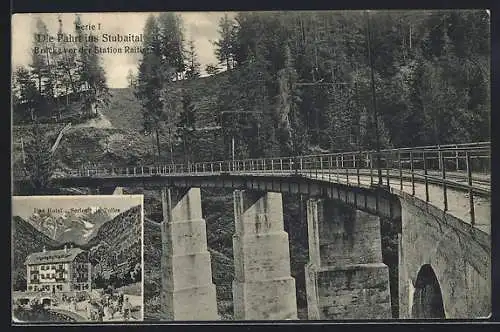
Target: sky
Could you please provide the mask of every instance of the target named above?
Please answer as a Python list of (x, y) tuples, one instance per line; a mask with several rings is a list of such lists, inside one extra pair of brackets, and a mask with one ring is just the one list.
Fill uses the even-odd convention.
[[(108, 214), (113, 217), (120, 213), (138, 205), (143, 205), (143, 200), (142, 195), (100, 195), (76, 196), (16, 196), (12, 197), (12, 215), (27, 219), (34, 214), (35, 209), (44, 209), (46, 213), (50, 209), (63, 209), (63, 211), (67, 209), (85, 209), (91, 207), (99, 207), (107, 210)], [(52, 215), (62, 215), (57, 212)]]
[[(74, 13), (63, 13), (59, 14), (49, 13), (35, 14), (16, 14), (12, 16), (12, 68), (22, 65), (27, 66), (31, 60), (36, 18), (41, 17), (49, 29), (49, 33), (55, 35), (59, 27), (58, 19), (60, 15), (65, 32), (74, 32)], [(194, 41), (203, 75), (206, 64), (217, 64), (212, 41), (219, 39), (218, 28), (219, 19), (224, 16), (225, 12), (182, 12), (178, 13), (183, 21), (185, 39)], [(142, 33), (147, 17), (152, 13), (81, 13), (82, 24), (100, 25), (101, 29), (91, 33), (101, 34), (138, 34)], [(127, 87), (127, 75), (130, 69), (136, 73), (140, 54), (102, 54), (102, 64), (106, 73), (109, 88), (122, 88)], [(105, 46), (120, 47), (124, 48), (124, 44), (130, 46), (140, 46), (140, 44), (128, 43), (108, 42)], [(227, 13), (232, 18), (235, 13)]]

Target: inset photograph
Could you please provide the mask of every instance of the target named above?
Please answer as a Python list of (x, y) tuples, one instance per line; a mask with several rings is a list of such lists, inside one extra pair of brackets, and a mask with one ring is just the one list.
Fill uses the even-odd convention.
[(92, 196), (13, 196), (12, 207), (13, 214), (12, 223), (12, 320), (18, 323), (41, 322), (70, 322), (139, 321), (143, 320), (143, 254), (142, 246), (143, 238), (143, 195), (94, 195)]

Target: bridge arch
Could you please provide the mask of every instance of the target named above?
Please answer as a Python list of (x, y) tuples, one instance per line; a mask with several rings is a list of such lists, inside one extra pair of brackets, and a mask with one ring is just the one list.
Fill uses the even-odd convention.
[(436, 318), (446, 318), (444, 308), (442, 293), (440, 285), (432, 266), (429, 264), (425, 264), (420, 268), (416, 279), (411, 314), (411, 318), (429, 319)]

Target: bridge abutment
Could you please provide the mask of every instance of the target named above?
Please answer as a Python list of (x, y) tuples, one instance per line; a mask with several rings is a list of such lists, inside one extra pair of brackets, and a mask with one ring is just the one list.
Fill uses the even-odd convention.
[(308, 306), (308, 319), (378, 319), (391, 318), (391, 308), (388, 267), (382, 263), (381, 236), (379, 217), (371, 215), (361, 211), (344, 207), (330, 200), (320, 199), (309, 199), (307, 203), (307, 214), (309, 245), (309, 262), (306, 267), (306, 287)]
[(199, 188), (191, 188), (180, 193), (179, 198), (176, 204), (172, 204), (173, 189), (165, 188), (162, 192), (162, 201), (164, 220), (162, 224), (162, 288), (161, 301), (163, 318), (167, 320), (218, 320), (215, 286), (212, 281), (211, 258), (207, 248), (206, 226), (201, 211), (201, 196)]
[(235, 279), (233, 283), (234, 318), (238, 320), (274, 320), (297, 319), (297, 312), (295, 280), (291, 275), (288, 235), (284, 230), (282, 197), (280, 193), (269, 192), (265, 193), (251, 193), (246, 191), (236, 190), (234, 194), (235, 230), (233, 238), (233, 244), (235, 271)]

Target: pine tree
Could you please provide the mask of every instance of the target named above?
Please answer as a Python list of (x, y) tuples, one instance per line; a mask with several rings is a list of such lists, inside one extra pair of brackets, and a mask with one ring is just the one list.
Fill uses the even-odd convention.
[(32, 61), (31, 66), (33, 73), (38, 77), (38, 86), (40, 94), (44, 96), (44, 111), (50, 115), (53, 111), (53, 109), (57, 109), (57, 93), (56, 88), (57, 82), (56, 71), (55, 69), (56, 65), (55, 60), (56, 54), (49, 52), (41, 52), (42, 49), (52, 49), (56, 47), (55, 42), (50, 42), (46, 36), (51, 34), (50, 33), (44, 21), (39, 16), (36, 21), (36, 31), (33, 44), (32, 53)]
[(200, 63), (198, 62), (197, 55), (194, 43), (195, 42), (191, 39), (188, 43), (187, 60), (188, 61), (187, 66), (186, 76), (188, 79), (192, 79), (197, 78), (200, 76)]
[[(93, 114), (94, 110), (105, 107), (109, 104), (110, 94), (107, 84), (104, 70), (101, 64), (100, 54), (94, 51), (97, 45), (98, 36), (91, 34), (87, 35), (80, 29), (75, 29), (75, 34), (82, 41), (79, 46), (84, 51), (80, 53), (80, 57), (78, 60), (78, 71), (80, 90), (82, 93), (84, 103), (84, 107), (89, 114)], [(76, 13), (74, 26), (81, 26), (81, 16)]]
[(230, 70), (234, 65), (235, 56), (234, 55), (234, 39), (235, 35), (234, 24), (232, 20), (231, 21), (226, 13), (219, 21), (219, 29), (220, 39), (219, 39), (213, 43), (216, 47), (215, 53), (219, 63), (226, 66), (226, 70)]
[(37, 79), (37, 84), (40, 94), (44, 93), (43, 92), (43, 84), (48, 78), (50, 71), (48, 63), (48, 58), (49, 54), (40, 52), (40, 49), (46, 48), (46, 42), (42, 37), (49, 33), (47, 28), (45, 24), (39, 16), (36, 21), (36, 32), (34, 36), (32, 51), (31, 64), (31, 69), (33, 73)]
[(30, 72), (27, 68), (21, 66), (16, 68), (14, 75), (13, 93), (16, 98), (13, 104), (15, 113), (17, 112), (21, 119), (25, 116), (24, 112), (28, 110), (31, 120), (35, 120), (37, 111), (40, 105), (41, 97), (39, 90)]
[(58, 19), (59, 23), (59, 27), (57, 35), (57, 39), (59, 40), (58, 49), (62, 51), (55, 59), (56, 69), (57, 85), (58, 95), (66, 95), (66, 107), (68, 107), (70, 94), (76, 94), (78, 90), (76, 79), (76, 52), (72, 52), (68, 51), (72, 48), (72, 43), (65, 42), (66, 34), (63, 30), (62, 18), (59, 15)]
[(185, 52), (184, 47), (184, 37), (182, 21), (179, 15), (172, 12), (162, 13), (157, 17), (158, 32), (157, 36), (161, 42), (161, 56), (167, 80), (180, 80), (185, 70), (185, 61), (184, 56)]
[(162, 63), (162, 47), (158, 37), (159, 33), (157, 22), (155, 16), (148, 16), (144, 30), (144, 43), (143, 47), (147, 50), (144, 55), (139, 65), (137, 84), (135, 92), (136, 97), (142, 102), (143, 125), (145, 132), (154, 132), (156, 135), (156, 139), (158, 158), (161, 158), (160, 136), (161, 123), (165, 120), (165, 115), (163, 114), (164, 100), (162, 96), (162, 91), (164, 87), (164, 66)]
[(26, 166), (30, 181), (32, 185), (35, 194), (42, 194), (48, 189), (53, 171), (53, 162), (50, 143), (48, 141), (42, 129), (38, 123), (35, 123), (32, 128), (32, 136), (33, 140), (26, 146)]
[(185, 162), (187, 164), (193, 161), (192, 151), (193, 149), (193, 145), (195, 142), (195, 130), (196, 132), (195, 123), (196, 123), (194, 105), (190, 94), (187, 89), (183, 89), (182, 94), (182, 108), (177, 126), (178, 130), (177, 129), (176, 135), (182, 142), (184, 152)]

